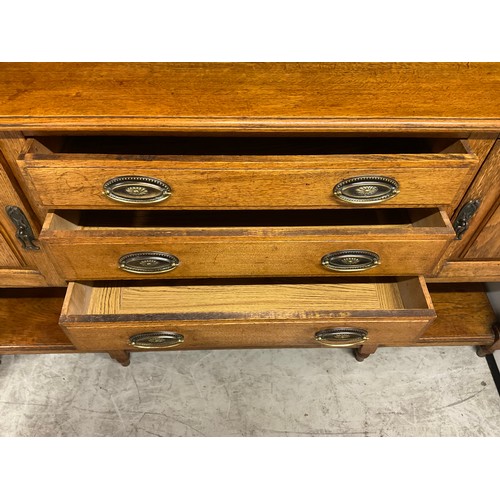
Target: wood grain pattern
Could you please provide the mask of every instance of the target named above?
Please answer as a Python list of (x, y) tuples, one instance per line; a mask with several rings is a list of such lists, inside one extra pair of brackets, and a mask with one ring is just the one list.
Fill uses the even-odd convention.
[(445, 263), (438, 276), (429, 278), (429, 281), (454, 282), (477, 282), (500, 281), (500, 260), (489, 260), (485, 261), (475, 260), (463, 260), (461, 261), (450, 261)]
[[(421, 276), (414, 278), (409, 278), (405, 279), (401, 278), (398, 279), (398, 290), (403, 302), (403, 306), (408, 309), (414, 308), (429, 309), (433, 309), (433, 306), (431, 298), (427, 288), (425, 279)], [(419, 281), (420, 286), (416, 286), (416, 281)]]
[[(435, 317), (433, 309), (416, 301), (415, 308), (402, 308), (397, 281), (383, 285), (371, 282), (345, 282), (337, 284), (292, 285), (264, 285), (148, 287), (114, 287), (104, 290), (74, 283), (72, 290), (82, 289), (78, 297), (72, 294), (67, 294), (60, 323), (75, 345), (83, 350), (136, 350), (127, 343), (130, 336), (139, 333), (164, 330), (177, 332), (185, 337), (181, 349), (296, 346), (322, 347), (314, 338), (314, 333), (325, 327), (352, 326), (369, 330), (369, 343), (389, 342), (393, 336), (408, 341), (415, 340)], [(415, 279), (404, 280), (407, 286), (412, 286), (417, 295), (421, 293), (422, 281)], [(90, 294), (91, 298), (82, 300), (82, 295)]]
[(12, 174), (20, 188), (20, 195), (28, 212), (34, 212), (29, 214), (29, 218), (33, 221), (33, 226), (37, 232), (41, 225), (46, 215), (47, 210), (41, 206), (36, 196), (36, 192), (30, 180), (22, 170), (17, 167), (17, 160), (19, 156), (27, 151), (28, 143), (22, 132), (18, 131), (0, 130), (0, 151), (5, 159), (5, 169)]
[(380, 265), (367, 270), (349, 274), (376, 275), (404, 275), (425, 274), (431, 271), (454, 233), (444, 212), (437, 212), (440, 226), (387, 225), (284, 227), (256, 227), (146, 228), (94, 227), (83, 230), (77, 225), (71, 228), (63, 217), (56, 214), (49, 214), (40, 237), (52, 254), (66, 280), (103, 279), (130, 279), (135, 277), (118, 266), (119, 258), (129, 253), (146, 251), (165, 252), (176, 256), (181, 264), (171, 272), (160, 274), (141, 274), (140, 279), (169, 279), (181, 277), (310, 276), (343, 276), (345, 272), (328, 270), (320, 264), (322, 257), (330, 252), (355, 249), (372, 251), (380, 255)]
[(467, 252), (465, 256), (466, 259), (478, 259), (482, 260), (491, 259), (500, 260), (500, 204), (488, 219), (485, 226), (481, 230)]
[(393, 336), (390, 341), (379, 345), (368, 344), (362, 346), (362, 351), (369, 355), (378, 347), (383, 346), (399, 347), (420, 346), (492, 346), (496, 339), (492, 327), (497, 319), (489, 301), (483, 283), (445, 283), (441, 284), (434, 283), (427, 285), (438, 318), (431, 323), (418, 340), (408, 342), (404, 339)]
[(461, 201), (465, 191), (470, 186), (494, 145), (498, 136), (497, 132), (490, 133), (478, 132), (472, 132), (469, 136), (466, 142), (462, 141), (462, 142), (467, 149), (475, 154), (478, 160), (476, 163), (475, 167), (471, 167), (468, 172), (468, 177), (463, 184), (464, 189), (458, 191), (455, 199), (453, 200), (452, 205), (455, 209)]
[(488, 298), (483, 283), (469, 283), (455, 284), (430, 284), (429, 289), (436, 312), (437, 318), (425, 332), (419, 342), (423, 344), (438, 345), (480, 345), (492, 343), (494, 338), (491, 327), (495, 321), (495, 316)]
[(16, 228), (5, 211), (5, 207), (10, 205), (17, 206), (21, 209), (27, 218), (36, 237), (38, 235), (39, 223), (33, 214), (9, 167), (2, 153), (0, 144), (0, 230), (6, 243), (10, 248), (10, 252), (18, 263), (12, 266), (12, 273), (0, 272), (0, 286), (16, 286), (20, 287), (29, 286), (61, 286), (66, 284), (60, 277), (46, 252), (42, 249), (38, 251), (25, 251), (16, 236)]
[(466, 255), (469, 248), (487, 221), (488, 216), (494, 209), (500, 197), (500, 140), (497, 140), (494, 146), (490, 152), (476, 177), (464, 197), (462, 202), (456, 211), (454, 217), (456, 218), (462, 206), (472, 200), (479, 199), (481, 203), (470, 223), (469, 228), (463, 235), (461, 240), (458, 240), (451, 245), (450, 249), (451, 253), (447, 258), (451, 261), (458, 260), (462, 258)]
[(31, 269), (17, 269), (10, 268), (6, 269), (0, 269), (0, 287), (3, 288), (38, 287), (44, 287), (48, 285), (43, 275), (38, 271)]
[[(491, 308), (482, 289), (474, 284), (435, 285), (429, 295), (423, 278), (375, 279), (382, 274), (426, 275), (430, 281), (435, 263), (442, 265), (438, 280), (457, 281), (500, 280), (500, 176), (500, 141), (493, 145), (500, 131), (500, 64), (496, 63), (229, 63), (142, 63), (136, 64), (54, 63), (1, 63), (0, 68), (0, 202), (23, 206), (37, 235), (48, 209), (68, 208), (115, 213), (117, 208), (141, 218), (136, 206), (123, 206), (102, 196), (102, 184), (112, 176), (140, 174), (163, 179), (172, 186), (172, 196), (148, 212), (173, 218), (175, 210), (206, 209), (211, 213), (244, 209), (290, 209), (297, 218), (300, 207), (314, 214), (326, 206), (356, 221), (352, 226), (330, 224), (177, 226), (79, 225), (78, 220), (48, 214), (40, 243), (42, 252), (24, 253), (0, 210), (0, 287), (67, 285), (54, 268), (58, 267), (71, 279), (128, 279), (138, 277), (117, 270), (117, 259), (124, 253), (148, 249), (178, 253), (182, 263), (175, 272), (151, 278), (167, 278), (161, 286), (147, 286), (151, 281), (121, 288), (70, 283), (63, 306), (62, 290), (0, 290), (0, 353), (71, 352), (105, 351), (126, 364), (131, 334), (164, 329), (178, 331), (186, 337), (182, 349), (277, 347), (322, 347), (314, 339), (314, 332), (326, 327), (353, 326), (367, 329), (370, 337), (357, 352), (361, 359), (381, 346), (440, 345), (478, 345), (496, 348)], [(333, 198), (331, 189), (341, 179), (364, 174), (380, 174), (398, 179), (401, 193), (383, 205), (392, 209), (438, 207), (438, 212), (407, 223), (390, 224), (383, 213), (375, 224), (360, 223), (357, 211)], [(235, 143), (246, 138), (281, 137), (289, 141), (290, 152), (200, 153), (109, 152), (104, 137), (118, 134), (131, 141), (134, 135), (182, 138), (186, 142), (197, 136)], [(445, 147), (419, 151), (347, 152), (297, 152), (299, 138), (329, 138), (332, 145), (359, 139), (366, 142), (425, 139)], [(322, 269), (318, 261), (324, 253), (360, 245), (381, 255), (382, 265), (351, 280)], [(294, 276), (306, 282), (299, 285), (234, 285), (191, 285), (176, 277), (262, 277)], [(454, 241), (448, 217), (473, 198), (481, 198), (481, 205), (462, 241)], [(64, 139), (99, 135), (101, 151), (65, 149)], [(60, 314), (68, 338), (57, 324)]]
[[(490, 326), (496, 321), (482, 284), (431, 284), (429, 288), (438, 318), (425, 331), (419, 341), (409, 340), (405, 333), (406, 323), (397, 321), (397, 327), (401, 331), (391, 330), (391, 338), (385, 337), (385, 345), (399, 346), (420, 345), (491, 345), (495, 339)], [(0, 350), (1, 354), (16, 353), (76, 352), (58, 326), (58, 321), (64, 294), (64, 290), (41, 289), (43, 290), (0, 290), (0, 316), (3, 326), (0, 338)], [(260, 326), (249, 324), (235, 330), (228, 327), (225, 339), (217, 343), (211, 336), (207, 339), (216, 344), (214, 348), (235, 347), (253, 347), (260, 342), (261, 347), (320, 347), (310, 340), (315, 330), (313, 325), (301, 336), (287, 332), (286, 324), (278, 328), (271, 324), (265, 334)], [(88, 346), (80, 352), (96, 351), (95, 346), (91, 342), (92, 336), (101, 335), (102, 331), (98, 324), (89, 324), (85, 334), (88, 338)], [(364, 322), (372, 333), (375, 326), (374, 322)], [(378, 345), (369, 343), (363, 348), (374, 350)], [(89, 307), (80, 303), (80, 313)], [(288, 345), (284, 343), (293, 338), (296, 344)], [(133, 333), (138, 333), (141, 329), (135, 329)], [(81, 289), (82, 297), (87, 294)], [(233, 340), (225, 345), (229, 338)], [(84, 285), (76, 285), (84, 289)], [(247, 339), (239, 337), (239, 333)]]
[[(461, 142), (468, 148), (478, 157), (477, 170), (483, 164), (491, 150), (495, 144), (495, 142), (498, 137), (498, 131), (491, 133), (474, 132), (469, 135), (466, 142)], [(472, 181), (474, 176), (478, 173), (476, 169), (475, 173), (472, 169), (471, 172), (472, 175), (471, 180)]]
[(60, 289), (32, 289), (14, 290), (0, 289), (0, 320), (2, 327), (0, 335), (0, 354), (25, 352), (47, 352), (76, 351), (58, 324), (60, 313), (64, 298), (65, 289)]
[(11, 269), (21, 268), (21, 263), (12, 250), (2, 233), (3, 228), (0, 226), (0, 268), (13, 268)]
[(355, 176), (382, 175), (396, 179), (400, 186), (400, 194), (381, 204), (389, 206), (449, 206), (466, 189), (470, 175), (468, 171), (477, 169), (478, 157), (471, 151), (440, 153), (404, 154), (340, 154), (289, 156), (151, 156), (76, 154), (41, 154), (35, 140), (29, 152), (19, 157), (18, 164), (24, 175), (30, 179), (41, 205), (46, 208), (112, 208), (137, 209), (138, 205), (120, 203), (105, 196), (102, 187), (105, 182), (119, 176), (142, 175), (162, 180), (170, 186), (172, 193), (167, 200), (151, 205), (141, 205), (146, 209), (197, 208), (257, 208), (270, 207), (290, 208), (353, 207), (333, 196), (333, 187), (341, 181)]
[(167, 314), (179, 317), (195, 317), (200, 312), (208, 317), (221, 317), (229, 314), (233, 318), (243, 317), (251, 319), (283, 319), (311, 317), (330, 309), (335, 310), (353, 309), (354, 310), (403, 309), (397, 283), (339, 283), (341, 284), (289, 285), (254, 285), (202, 286), (184, 286), (176, 287), (160, 286), (146, 287), (142, 286), (112, 287), (98, 287), (92, 290), (91, 300), (84, 312), (90, 315), (121, 315)]
[(494, 341), (493, 344), (489, 344), (480, 346), (477, 350), (477, 356), (483, 357), (494, 353), (495, 351), (500, 349), (500, 323), (495, 323), (492, 328), (493, 333), (494, 337)]
[(495, 63), (135, 63), (4, 63), (0, 68), (0, 126), (8, 128), (58, 128), (67, 130), (96, 128), (160, 128), (174, 130), (335, 130), (363, 129), (370, 130), (407, 130), (411, 128), (423, 130), (499, 130), (500, 126), (499, 106), (500, 65)]
[(137, 327), (130, 323), (119, 322), (113, 323), (95, 323), (91, 324), (63, 323), (63, 328), (78, 350), (90, 352), (121, 350), (137, 351), (142, 349), (129, 345), (129, 338), (133, 335), (147, 332), (172, 331), (184, 336), (184, 342), (178, 346), (167, 348), (158, 348), (157, 350), (269, 348), (303, 348), (307, 347), (328, 348), (315, 340), (314, 334), (322, 329), (340, 327), (354, 327), (368, 330), (369, 338), (364, 345), (393, 344), (408, 345), (414, 343), (429, 324), (430, 320), (421, 318), (411, 320), (394, 318), (387, 321), (365, 318), (351, 318), (345, 319), (314, 320), (304, 321), (261, 322), (257, 324), (253, 321), (248, 323), (240, 322), (232, 324), (202, 321), (188, 325), (174, 321), (162, 322), (140, 322)]
[[(478, 158), (477, 167), (469, 169), (469, 178), (467, 191), (463, 197), (463, 192), (459, 193), (462, 199), (458, 198), (454, 200), (453, 205), (456, 209), (452, 217), (453, 223), (457, 219), (460, 209), (467, 203), (473, 199), (473, 195), (471, 188), (473, 182), (478, 183), (484, 174), (483, 170), (479, 171), (495, 144), (498, 134), (496, 133), (471, 133), (468, 139), (469, 147), (474, 151)], [(434, 274), (438, 274), (446, 262), (452, 260), (457, 259), (459, 254), (463, 251), (470, 235), (465, 234), (466, 238), (451, 241), (434, 270)], [(480, 219), (476, 217), (471, 221), (472, 228), (479, 227)], [(474, 182), (474, 180), (477, 174), (477, 178)]]

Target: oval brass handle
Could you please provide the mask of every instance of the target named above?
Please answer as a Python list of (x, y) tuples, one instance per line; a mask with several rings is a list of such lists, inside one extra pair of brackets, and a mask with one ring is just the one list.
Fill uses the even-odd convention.
[(105, 182), (103, 186), (103, 194), (113, 200), (124, 203), (145, 204), (156, 203), (167, 199), (171, 193), (171, 189), (169, 185), (158, 179), (150, 177), (138, 176), (119, 176)]
[(370, 269), (380, 264), (380, 258), (377, 253), (365, 250), (344, 250), (340, 251), (332, 252), (323, 256), (320, 263), (326, 268), (333, 271), (348, 272), (362, 271)]
[(355, 204), (366, 204), (379, 203), (395, 197), (399, 192), (399, 184), (395, 179), (384, 176), (357, 176), (339, 182), (333, 189), (334, 195), (339, 199), (345, 202)]
[(163, 331), (158, 332), (150, 332), (133, 335), (129, 339), (129, 345), (139, 348), (148, 349), (173, 347), (184, 342), (184, 336), (175, 332)]
[(363, 343), (368, 340), (368, 332), (365, 330), (360, 328), (346, 327), (340, 327), (336, 328), (330, 328), (319, 331), (315, 334), (315, 340), (324, 345), (331, 347), (351, 347)]
[(160, 252), (136, 252), (122, 255), (118, 262), (120, 268), (127, 272), (139, 274), (156, 274), (168, 272), (174, 270), (180, 263), (179, 259), (172, 254)]

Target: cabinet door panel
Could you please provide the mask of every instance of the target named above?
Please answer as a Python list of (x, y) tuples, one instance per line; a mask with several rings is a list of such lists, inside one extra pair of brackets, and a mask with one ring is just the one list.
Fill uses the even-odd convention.
[(499, 205), (477, 237), (466, 254), (466, 258), (471, 259), (500, 259), (500, 205)]
[(40, 246), (38, 250), (30, 249), (25, 249), (16, 236), (16, 227), (5, 210), (9, 206), (18, 207), (24, 215), (33, 232), (35, 239), (38, 235), (37, 223), (15, 179), (11, 178), (8, 163), (0, 150), (0, 287), (35, 287), (51, 285), (60, 286), (65, 284), (54, 268), (45, 250)]
[(15, 255), (5, 238), (0, 231), (0, 268), (16, 268), (21, 267), (21, 263)]

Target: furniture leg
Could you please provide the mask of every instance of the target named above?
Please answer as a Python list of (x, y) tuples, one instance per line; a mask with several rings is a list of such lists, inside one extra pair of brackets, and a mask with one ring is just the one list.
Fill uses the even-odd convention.
[(119, 362), (122, 366), (127, 367), (130, 363), (130, 352), (117, 350), (118, 351), (108, 351), (109, 356), (113, 359)]
[(377, 344), (372, 344), (370, 345), (363, 345), (359, 348), (353, 349), (354, 355), (357, 361), (360, 362), (364, 361), (369, 355), (374, 353), (376, 350), (378, 346)]
[(496, 350), (500, 349), (500, 323), (496, 323), (498, 324), (493, 325), (492, 329), (495, 336), (495, 339), (492, 345), (488, 346), (479, 346), (476, 351), (478, 356), (483, 357), (493, 353)]

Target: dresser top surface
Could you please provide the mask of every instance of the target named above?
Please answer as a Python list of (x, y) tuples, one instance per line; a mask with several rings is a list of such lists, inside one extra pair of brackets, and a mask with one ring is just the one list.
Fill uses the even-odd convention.
[(370, 130), (433, 130), (437, 129), (496, 130), (500, 129), (500, 63), (0, 63), (0, 128), (55, 128), (64, 129), (106, 128), (127, 129), (154, 128), (178, 130), (306, 130), (316, 131), (361, 129)]

